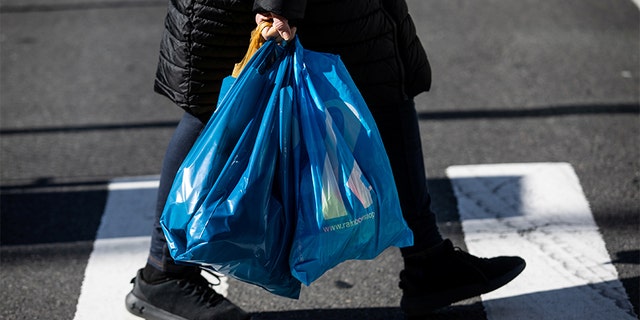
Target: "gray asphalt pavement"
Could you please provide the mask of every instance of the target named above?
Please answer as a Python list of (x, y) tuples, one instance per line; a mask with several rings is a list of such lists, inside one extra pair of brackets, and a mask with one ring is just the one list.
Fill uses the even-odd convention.
[[(613, 262), (638, 315), (640, 274), (640, 11), (632, 1), (570, 0), (563, 1), (505, 0), (408, 0), (409, 7), (432, 64), (434, 79), (432, 91), (416, 97), (430, 186), (441, 231), (461, 246), (465, 246), (454, 195), (444, 170), (451, 165), (536, 162), (568, 162), (574, 167)], [(165, 148), (182, 111), (151, 90), (166, 4), (163, 0), (21, 0), (1, 0), (0, 5), (0, 277), (0, 319), (73, 319), (85, 270), (108, 195), (106, 184), (115, 177), (158, 175)], [(398, 250), (390, 249), (372, 263), (360, 261), (344, 263), (304, 290), (301, 300), (281, 299), (249, 285), (232, 281), (229, 296), (260, 319), (401, 319), (397, 278), (401, 267)], [(434, 314), (428, 319), (486, 319), (482, 304), (477, 297)]]

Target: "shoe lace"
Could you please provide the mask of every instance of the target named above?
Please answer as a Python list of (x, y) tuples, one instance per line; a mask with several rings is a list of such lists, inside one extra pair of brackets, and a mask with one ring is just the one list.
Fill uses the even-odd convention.
[(461, 248), (456, 246), (455, 248), (454, 246), (454, 251), (457, 255), (460, 259), (461, 258), (466, 261), (472, 263), (484, 263), (491, 259), (480, 257), (476, 257), (478, 256), (473, 255)]
[(454, 252), (457, 256), (458, 260), (465, 264), (471, 268), (471, 270), (475, 270), (482, 280), (486, 282), (489, 281), (484, 269), (486, 264), (490, 259), (475, 256), (467, 252), (458, 246), (454, 247)]
[(221, 284), (220, 276), (210, 270), (202, 269), (219, 281), (213, 284), (208, 281), (198, 272), (192, 274), (179, 281), (178, 283), (184, 291), (185, 290), (189, 294), (197, 298), (198, 301), (208, 304), (212, 306), (216, 305), (225, 298), (212, 288)]

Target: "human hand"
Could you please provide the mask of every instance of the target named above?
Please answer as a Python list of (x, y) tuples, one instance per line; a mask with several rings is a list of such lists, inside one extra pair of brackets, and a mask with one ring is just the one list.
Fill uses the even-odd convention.
[(296, 27), (290, 27), (288, 21), (285, 17), (272, 13), (258, 13), (255, 18), (256, 24), (260, 24), (261, 22), (268, 21), (273, 23), (271, 27), (267, 27), (263, 29), (262, 34), (263, 38), (267, 39), (274, 39), (278, 42), (291, 40), (295, 35), (296, 31)]

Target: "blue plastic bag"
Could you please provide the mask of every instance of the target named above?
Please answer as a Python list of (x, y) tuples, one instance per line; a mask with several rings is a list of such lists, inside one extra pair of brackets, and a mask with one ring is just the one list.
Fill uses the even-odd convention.
[(294, 123), (292, 127), (296, 181), (297, 221), (290, 259), (292, 274), (303, 283), (308, 285), (337, 264), (350, 259), (373, 259), (389, 246), (403, 247), (413, 245), (413, 235), (403, 219), (394, 180), (388, 158), (373, 118), (356, 86), (338, 56), (305, 50), (296, 39), (296, 49), (294, 58), (295, 90), (295, 100), (293, 110)]
[(290, 171), (289, 142), (278, 133), (290, 131), (292, 95), (292, 52), (270, 41), (258, 50), (218, 104), (218, 108), (183, 162), (176, 176), (161, 218), (161, 223), (173, 258), (178, 262), (194, 263), (209, 267), (243, 281), (258, 285), (275, 294), (295, 298), (299, 296), (300, 282), (291, 276), (288, 262), (294, 221), (292, 206), (294, 202), (287, 197), (292, 193)]
[(280, 46), (269, 40), (259, 49), (236, 80), (226, 79), (218, 108), (183, 162), (177, 174), (160, 221), (172, 256), (177, 262), (194, 263), (209, 267), (243, 281), (258, 285), (275, 294), (295, 298), (299, 297), (301, 281), (308, 285), (337, 264), (350, 259), (372, 259), (389, 246), (407, 246), (412, 244), (413, 238), (402, 217), (391, 169), (374, 121), (365, 103), (338, 56), (304, 50), (297, 39), (291, 43)]

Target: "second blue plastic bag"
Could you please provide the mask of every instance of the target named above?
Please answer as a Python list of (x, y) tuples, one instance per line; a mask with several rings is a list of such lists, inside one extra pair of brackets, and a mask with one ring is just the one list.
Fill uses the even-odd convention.
[(297, 217), (296, 228), (290, 258), (292, 274), (303, 283), (308, 285), (337, 264), (350, 259), (373, 259), (389, 246), (407, 247), (413, 244), (413, 235), (403, 219), (391, 167), (374, 120), (365, 102), (339, 57), (335, 55), (304, 50), (297, 41), (294, 59), (295, 85), (292, 134), (296, 180)]
[(299, 296), (300, 282), (291, 276), (288, 260), (294, 223), (292, 200), (286, 197), (293, 194), (289, 168), (288, 141), (281, 138), (280, 132), (290, 132), (292, 93), (292, 53), (270, 40), (255, 54), (238, 77), (225, 91), (217, 109), (179, 168), (161, 218), (161, 223), (172, 257), (178, 262), (199, 264), (246, 282), (258, 285), (275, 294), (295, 298)]

